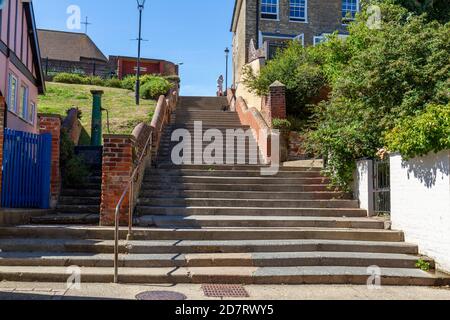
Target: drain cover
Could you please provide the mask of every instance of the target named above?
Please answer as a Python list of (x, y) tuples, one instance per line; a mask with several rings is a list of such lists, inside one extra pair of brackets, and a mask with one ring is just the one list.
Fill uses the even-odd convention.
[(186, 296), (180, 293), (168, 291), (146, 291), (148, 292), (143, 292), (135, 296), (137, 300), (152, 301), (173, 301), (186, 300), (187, 298)]
[(201, 285), (204, 292), (205, 296), (209, 297), (224, 298), (222, 297), (239, 298), (243, 298), (250, 297), (248, 293), (242, 285), (230, 285), (210, 284)]

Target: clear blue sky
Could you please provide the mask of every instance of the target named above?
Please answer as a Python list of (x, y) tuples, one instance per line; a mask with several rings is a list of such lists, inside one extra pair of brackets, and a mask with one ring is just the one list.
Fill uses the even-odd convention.
[[(142, 53), (143, 57), (167, 59), (176, 63), (181, 62), (185, 64), (181, 66), (182, 88), (184, 95), (214, 95), (216, 91), (216, 81), (219, 75), (225, 73), (225, 60), (224, 49), (228, 46), (231, 51), (232, 36), (229, 31), (234, 3), (234, 0), (195, 0), (191, 1), (181, 0), (146, 0), (143, 22), (143, 38), (150, 41), (143, 42)], [(105, 55), (137, 55), (137, 42), (129, 39), (137, 39), (138, 14), (136, 0), (33, 0), (38, 28), (62, 30), (67, 31), (66, 22), (69, 16), (66, 12), (69, 5), (76, 5), (80, 7), (82, 17), (88, 16), (93, 24), (89, 26), (88, 33)], [(84, 25), (79, 31), (84, 32)]]

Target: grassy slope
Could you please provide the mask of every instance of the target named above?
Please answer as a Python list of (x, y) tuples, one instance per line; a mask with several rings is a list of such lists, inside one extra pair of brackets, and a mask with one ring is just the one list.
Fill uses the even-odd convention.
[[(110, 133), (115, 134), (130, 134), (136, 125), (143, 121), (150, 122), (155, 108), (156, 102), (152, 100), (141, 100), (141, 105), (137, 108), (135, 104), (134, 93), (128, 90), (104, 87), (100, 87), (87, 85), (80, 85), (64, 84), (48, 82), (46, 84), (47, 90), (45, 95), (39, 97), (38, 110), (41, 113), (53, 113), (65, 116), (68, 109), (74, 106), (79, 108), (82, 112), (82, 117), (81, 121), (85, 131), (82, 135), (80, 144), (89, 144), (90, 139), (91, 123), (92, 97), (90, 90), (95, 89), (104, 91), (102, 102), (103, 108), (108, 109), (110, 118)], [(103, 133), (108, 133), (107, 128), (106, 112), (103, 112)]]

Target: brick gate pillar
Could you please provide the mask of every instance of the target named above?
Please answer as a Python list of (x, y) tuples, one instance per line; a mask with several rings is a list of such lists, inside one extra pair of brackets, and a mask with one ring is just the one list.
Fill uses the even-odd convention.
[[(270, 114), (272, 119), (287, 119), (286, 106), (286, 89), (285, 85), (278, 81), (275, 81), (269, 88), (268, 105)], [(272, 125), (271, 123), (268, 125)]]
[(51, 185), (51, 200), (50, 204), (52, 208), (56, 207), (59, 197), (61, 190), (62, 182), (60, 166), (60, 154), (61, 132), (61, 118), (59, 115), (49, 114), (38, 114), (39, 122), (39, 134), (50, 133), (52, 136), (51, 161), (51, 177), (50, 181)]
[[(134, 137), (130, 135), (103, 135), (104, 144), (103, 149), (102, 172), (102, 190), (100, 216), (100, 226), (110, 226), (114, 225), (115, 209), (119, 201), (129, 182), (133, 169), (133, 148), (135, 141)], [(128, 224), (129, 198), (127, 194), (120, 211), (120, 220), (121, 224)]]

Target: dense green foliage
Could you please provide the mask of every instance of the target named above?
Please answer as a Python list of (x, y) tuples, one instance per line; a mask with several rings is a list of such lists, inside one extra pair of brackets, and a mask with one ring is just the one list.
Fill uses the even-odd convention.
[(141, 97), (145, 99), (157, 99), (162, 95), (166, 95), (172, 86), (172, 84), (167, 80), (163, 78), (159, 77), (147, 77), (143, 83), (140, 92)]
[(381, 2), (388, 3), (396, 4), (402, 6), (411, 12), (419, 15), (423, 14), (427, 14), (427, 19), (431, 21), (436, 20), (442, 23), (450, 22), (450, 5), (448, 0), (380, 0)]
[(400, 122), (394, 129), (387, 133), (386, 138), (387, 146), (389, 150), (398, 151), (406, 158), (411, 158), (428, 154), (430, 152), (436, 152), (450, 148), (450, 104), (443, 106), (430, 104), (424, 111), (415, 117), (407, 117)]
[(268, 61), (266, 65), (261, 71), (259, 75), (255, 75), (249, 67), (244, 70), (244, 83), (251, 91), (259, 95), (267, 95), (271, 84), (278, 80), (286, 86), (286, 90), (287, 112), (298, 116), (307, 114), (307, 105), (317, 96), (324, 85), (326, 84), (324, 75), (320, 66), (321, 58), (309, 53), (315, 48), (305, 48), (298, 42), (296, 41), (291, 43), (289, 47), (284, 50), (277, 53), (275, 59)]
[[(448, 147), (448, 126), (447, 106), (450, 100), (449, 94), (450, 84), (450, 24), (443, 25), (435, 21), (429, 21), (426, 16), (414, 15), (403, 7), (384, 3), (389, 1), (373, 1), (380, 5), (383, 20), (380, 29), (371, 29), (366, 24), (368, 17), (364, 10), (349, 27), (350, 36), (343, 40), (336, 35), (331, 36), (328, 41), (317, 46), (303, 49), (294, 43), (284, 52), (268, 63), (257, 77), (248, 72), (247, 85), (258, 94), (266, 94), (268, 86), (275, 80), (283, 81), (288, 87), (288, 110), (300, 119), (308, 105), (307, 101), (317, 93), (319, 88), (327, 86), (332, 90), (329, 99), (314, 107), (308, 120), (307, 141), (309, 151), (327, 159), (326, 170), (335, 186), (348, 188), (353, 176), (356, 158), (375, 157), (379, 149), (387, 147), (392, 151), (399, 151), (406, 156), (420, 155), (429, 151), (438, 151)], [(408, 134), (413, 135), (406, 140)]]
[[(366, 17), (362, 14), (350, 28), (350, 35), (345, 42), (339, 41), (336, 37), (323, 45), (326, 64), (324, 68), (333, 89), (330, 101), (323, 103), (317, 110), (308, 140), (312, 149), (328, 158), (327, 170), (336, 185), (347, 187), (352, 178), (355, 160), (362, 157), (374, 157), (378, 150), (386, 146), (385, 135), (400, 122), (421, 113), (425, 106), (432, 103), (445, 105), (449, 102), (448, 90), (450, 66), (450, 43), (449, 39), (450, 25), (445, 26), (435, 22), (427, 23), (423, 17), (411, 16), (406, 10), (390, 5), (382, 5), (382, 12), (384, 18), (381, 29), (370, 30), (366, 25)], [(394, 131), (391, 138), (399, 131)]]
[(75, 155), (74, 149), (75, 147), (74, 143), (71, 140), (66, 132), (62, 131), (61, 133), (60, 152), (60, 163), (62, 176), (62, 180), (64, 185), (71, 186), (83, 185), (86, 181), (89, 175), (89, 171), (83, 160), (79, 156)]
[[(121, 88), (133, 91), (135, 90), (136, 80), (136, 76), (128, 76), (121, 80), (114, 78), (106, 80), (96, 76), (86, 76), (78, 74), (66, 73), (60, 73), (55, 75), (53, 79), (54, 82), (70, 84), (92, 85), (116, 88)], [(141, 94), (142, 98), (147, 99), (151, 99), (158, 98), (160, 94), (165, 94), (174, 84), (178, 84), (181, 79), (177, 76), (166, 76), (166, 77), (151, 75), (144, 75), (140, 78), (142, 91)]]

